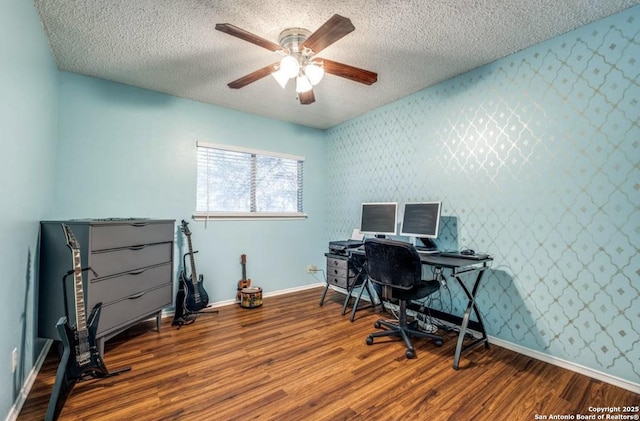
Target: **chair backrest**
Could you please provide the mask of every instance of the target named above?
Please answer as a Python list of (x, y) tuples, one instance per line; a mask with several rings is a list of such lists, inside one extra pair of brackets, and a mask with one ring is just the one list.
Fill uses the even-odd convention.
[(422, 266), (420, 257), (415, 248), (410, 244), (399, 241), (375, 238), (365, 240), (364, 245), (367, 262), (367, 272), (370, 279), (377, 283), (401, 289), (411, 289), (415, 284), (420, 282), (422, 277)]

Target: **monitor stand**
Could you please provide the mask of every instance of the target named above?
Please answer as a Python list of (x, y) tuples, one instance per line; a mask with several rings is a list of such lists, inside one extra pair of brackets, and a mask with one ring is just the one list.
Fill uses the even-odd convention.
[[(431, 238), (417, 237), (417, 239), (421, 241), (417, 242), (416, 243), (416, 248), (419, 250), (426, 251), (430, 251), (434, 252), (438, 250), (437, 245)], [(422, 246), (418, 244), (422, 242)]]

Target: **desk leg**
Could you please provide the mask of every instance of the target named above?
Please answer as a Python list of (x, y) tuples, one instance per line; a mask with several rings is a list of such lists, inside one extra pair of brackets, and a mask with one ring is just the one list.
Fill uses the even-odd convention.
[[(342, 313), (343, 317), (346, 313), (348, 304), (351, 299), (352, 292), (355, 287), (354, 285), (348, 285), (347, 290), (347, 294), (345, 300), (343, 304)], [(354, 278), (354, 283), (355, 285), (356, 281)]]
[(349, 302), (352, 297), (353, 290), (358, 286), (358, 282), (360, 281), (360, 285), (361, 289), (357, 297), (354, 298), (355, 302), (353, 309), (357, 308), (358, 303), (361, 295), (362, 289), (364, 287), (364, 283), (368, 280), (364, 278), (361, 269), (355, 276), (351, 278), (352, 280), (351, 284), (347, 284), (347, 296), (344, 303), (342, 313), (343, 317), (346, 314), (347, 308)]
[(365, 279), (362, 284), (355, 300), (354, 304), (352, 308), (350, 321), (353, 322), (355, 318), (355, 314), (357, 310), (363, 291), (366, 287), (368, 292), (368, 279)]
[[(347, 294), (344, 301), (342, 311), (342, 315), (346, 314), (346, 309), (351, 297), (351, 292), (353, 288), (354, 287), (349, 287), (347, 290)], [(322, 294), (319, 304), (319, 306), (323, 306), (326, 295), (330, 287), (328, 283), (326, 283), (325, 287)]]
[(368, 278), (365, 278), (358, 294), (356, 300), (352, 309), (351, 317), (350, 321), (353, 322), (355, 319), (355, 314), (358, 309), (359, 302), (361, 298), (363, 292), (365, 288), (370, 298), (372, 307), (375, 309), (376, 306), (375, 299), (376, 296), (372, 293), (372, 288), (371, 283)]
[[(475, 299), (480, 282), (481, 278), (484, 273), (484, 268), (478, 275), (477, 279), (474, 285), (472, 292), (473, 301), (472, 306), (477, 318), (478, 323), (480, 326), (482, 336), (479, 341), (485, 343), (485, 349), (489, 349), (489, 344), (487, 335), (483, 320), (481, 315), (475, 303)], [(474, 346), (474, 344), (470, 344), (469, 347)]]
[(472, 307), (473, 307), (473, 302), (474, 301), (470, 300), (464, 314), (462, 323), (460, 327), (460, 331), (458, 337), (454, 358), (453, 368), (457, 370), (459, 367), (460, 356), (461, 356), (463, 346), (463, 342), (465, 337), (468, 324)]
[[(485, 348), (489, 348), (488, 340), (485, 328), (480, 314), (475, 303), (475, 298), (479, 284), (484, 272), (484, 268), (478, 274), (475, 282), (471, 291), (466, 286), (457, 274), (455, 277), (467, 296), (469, 300), (467, 307), (464, 313), (463, 318), (458, 337), (454, 358), (453, 368), (457, 370), (459, 367), (460, 357), (462, 352), (471, 348), (481, 343), (485, 343)], [(472, 309), (474, 311), (481, 329), (482, 338), (477, 339), (467, 346), (464, 346), (464, 340), (469, 322)]]
[(329, 285), (330, 284), (326, 283), (325, 287), (320, 300), (319, 306), (323, 306), (324, 301), (328, 290), (329, 289)]

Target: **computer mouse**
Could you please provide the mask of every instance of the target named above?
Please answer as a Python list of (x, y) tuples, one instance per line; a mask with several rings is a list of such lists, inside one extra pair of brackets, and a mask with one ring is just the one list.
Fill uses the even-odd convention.
[(463, 255), (475, 255), (475, 251), (471, 249), (466, 249), (459, 252)]

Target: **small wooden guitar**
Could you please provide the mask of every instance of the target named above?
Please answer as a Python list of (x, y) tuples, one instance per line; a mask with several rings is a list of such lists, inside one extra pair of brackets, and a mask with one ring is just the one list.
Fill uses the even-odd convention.
[(240, 261), (242, 268), (242, 279), (238, 281), (237, 288), (237, 292), (236, 301), (240, 304), (242, 295), (241, 293), (242, 289), (250, 287), (251, 283), (251, 279), (247, 279), (246, 274), (246, 255), (242, 253)]
[(196, 272), (194, 254), (195, 253), (192, 248), (191, 233), (188, 227), (188, 223), (184, 220), (182, 220), (182, 230), (188, 241), (188, 246), (189, 252), (184, 256), (189, 255), (190, 259), (191, 276), (187, 278), (186, 271), (186, 262), (180, 276), (180, 280), (184, 285), (185, 293), (184, 304), (184, 308), (190, 312), (197, 312), (203, 309), (208, 305), (209, 299), (208, 295), (203, 286), (203, 275), (198, 276)]
[(101, 308), (101, 303), (97, 304), (92, 310), (87, 322), (85, 312), (80, 250), (79, 245), (72, 231), (66, 224), (62, 224), (68, 247), (71, 249), (73, 258), (73, 269), (69, 274), (74, 274), (75, 310), (76, 326), (71, 326), (66, 316), (60, 318), (56, 327), (61, 338), (64, 350), (57, 372), (55, 384), (49, 403), (45, 420), (50, 421), (57, 419), (68, 397), (77, 381), (86, 378), (102, 378), (112, 375), (108, 371), (97, 349), (96, 336)]

